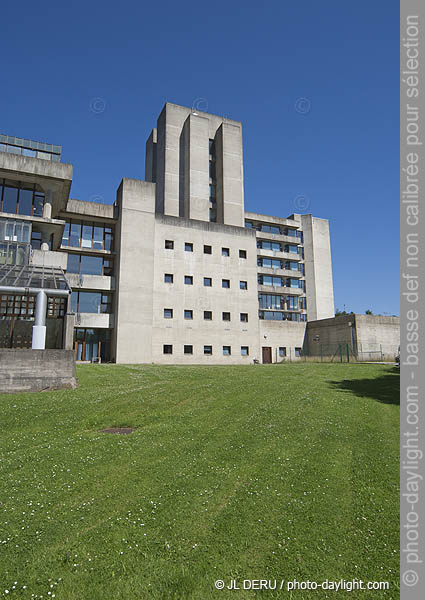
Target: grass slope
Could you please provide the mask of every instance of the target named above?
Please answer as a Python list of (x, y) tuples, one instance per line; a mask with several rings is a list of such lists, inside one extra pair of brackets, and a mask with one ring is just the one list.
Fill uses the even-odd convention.
[[(2, 503), (0, 507), (0, 593), (10, 598), (103, 599), (187, 599), (275, 597), (320, 599), (335, 596), (331, 591), (216, 591), (213, 582), (248, 579), (349, 580), (353, 579), (390, 581), (390, 592), (349, 592), (349, 598), (398, 598), (399, 447), (398, 374), (384, 365), (291, 364), (239, 367), (79, 366), (78, 373), (80, 387), (76, 390), (0, 396), (2, 419), (1, 454)], [(133, 426), (139, 428), (129, 436), (98, 433), (109, 426)]]

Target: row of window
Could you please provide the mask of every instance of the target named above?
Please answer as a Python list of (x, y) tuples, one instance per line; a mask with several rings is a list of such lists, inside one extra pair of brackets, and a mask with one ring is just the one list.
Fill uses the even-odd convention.
[[(279, 347), (278, 349), (279, 357), (285, 358), (286, 356), (287, 358), (287, 348), (285, 347)], [(302, 352), (302, 348), (300, 347), (295, 347), (294, 350), (294, 356), (296, 357), (300, 357)]]
[(98, 250), (113, 250), (113, 228), (96, 222), (83, 222), (71, 220), (65, 224), (62, 241), (62, 246), (84, 248)]
[[(184, 250), (187, 252), (194, 252), (194, 244), (190, 242), (184, 242)], [(165, 240), (164, 247), (169, 250), (174, 250), (174, 240)], [(230, 257), (230, 247), (221, 247), (221, 255), (225, 257)], [(213, 252), (212, 245), (203, 245), (203, 253), (211, 255)], [(239, 258), (243, 259), (247, 259), (247, 251), (244, 249), (239, 249)]]
[(38, 185), (4, 179), (0, 179), (0, 212), (30, 216), (35, 216), (42, 217), (44, 201), (45, 196)]
[(67, 272), (82, 275), (84, 274), (89, 275), (102, 275), (109, 276), (113, 275), (113, 262), (110, 257), (106, 257), (77, 254), (68, 254)]
[(306, 314), (276, 311), (265, 311), (259, 310), (259, 318), (263, 320), (293, 321), (296, 322), (307, 322), (307, 316)]
[(305, 297), (300, 297), (288, 295), (286, 296), (266, 294), (259, 294), (259, 304), (260, 308), (265, 309), (277, 309), (298, 310), (302, 310), (307, 308), (307, 303)]
[[(170, 308), (164, 308), (163, 316), (167, 319), (174, 319), (174, 309)], [(184, 319), (189, 320), (193, 320), (194, 315), (194, 311), (191, 309), (184, 309), (183, 313)], [(213, 320), (213, 311), (203, 311), (203, 319), (209, 321)], [(222, 321), (231, 321), (231, 312), (222, 312)], [(240, 322), (248, 322), (248, 313), (240, 313)]]
[[(164, 273), (164, 283), (170, 283), (170, 284), (174, 283), (174, 274)], [(184, 275), (184, 285), (193, 285), (194, 279), (193, 275)], [(203, 277), (203, 285), (206, 287), (212, 287), (213, 283), (213, 279), (210, 277)], [(231, 284), (229, 279), (222, 279), (221, 287), (226, 289), (230, 289)], [(242, 290), (247, 290), (248, 286), (247, 281), (243, 280), (239, 280), (239, 288)]]
[(260, 274), (258, 277), (258, 284), (267, 286), (280, 287), (297, 288), (305, 291), (305, 281), (300, 279), (277, 276), (266, 275)]
[[(213, 355), (213, 345), (203, 345), (203, 354), (209, 356)], [(194, 351), (193, 345), (183, 345), (183, 353), (187, 355), (193, 355)], [(173, 354), (173, 345), (169, 344), (163, 344), (163, 354)], [(222, 354), (225, 356), (231, 356), (232, 352), (232, 347), (227, 345), (222, 347)], [(249, 356), (249, 346), (240, 346), (240, 352), (241, 356)]]
[(277, 269), (283, 269), (295, 271), (299, 272), (304, 275), (305, 271), (304, 264), (293, 261), (286, 261), (279, 259), (275, 259), (263, 257), (257, 257), (257, 266), (261, 267)]
[[(5, 317), (10, 318), (33, 319), (35, 312), (35, 296), (31, 295), (0, 295), (0, 318)], [(66, 311), (66, 299), (64, 298), (48, 296), (47, 303), (47, 318), (54, 318), (63, 317)]]
[(304, 258), (304, 252), (303, 247), (292, 244), (282, 244), (277, 242), (273, 242), (266, 240), (257, 240), (257, 249), (270, 250), (284, 252), (292, 254), (296, 254), (302, 258)]
[(263, 232), (281, 235), (284, 235), (300, 239), (302, 242), (303, 236), (303, 232), (294, 228), (287, 227), (262, 223), (254, 223), (250, 221), (245, 221), (245, 227), (248, 228)]

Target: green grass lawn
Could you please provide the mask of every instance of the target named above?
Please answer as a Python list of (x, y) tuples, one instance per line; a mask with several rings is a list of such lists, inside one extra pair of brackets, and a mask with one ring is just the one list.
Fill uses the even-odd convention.
[[(399, 376), (389, 365), (299, 364), (265, 366), (197, 367), (86, 365), (78, 367), (79, 389), (72, 390), (0, 396), (2, 418), (0, 534), (0, 595), (10, 598), (93, 600), (248, 598), (398, 598), (399, 545)], [(214, 590), (214, 581), (236, 579), (241, 588), (243, 579), (282, 580), (344, 580), (390, 581), (389, 592), (355, 592)], [(138, 429), (130, 435), (106, 435), (98, 430), (113, 426), (132, 426)]]

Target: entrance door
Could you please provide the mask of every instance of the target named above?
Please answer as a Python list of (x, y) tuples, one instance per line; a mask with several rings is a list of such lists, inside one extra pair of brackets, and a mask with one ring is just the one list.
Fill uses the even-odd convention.
[(272, 348), (270, 347), (262, 347), (262, 360), (263, 364), (271, 364), (272, 362)]

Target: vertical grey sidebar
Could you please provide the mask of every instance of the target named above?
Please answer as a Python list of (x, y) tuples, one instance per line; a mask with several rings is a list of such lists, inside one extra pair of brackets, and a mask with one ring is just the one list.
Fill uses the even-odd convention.
[(400, 61), (401, 79), (400, 102), (400, 209), (401, 225), (400, 229), (401, 291), (401, 346), (400, 447), (401, 453), (400, 476), (400, 555), (400, 596), (402, 600), (417, 600), (424, 597), (425, 581), (425, 500), (424, 477), (425, 417), (425, 296), (424, 257), (425, 220), (424, 203), (425, 182), (424, 81), (425, 47), (425, 0), (401, 0), (400, 21)]

